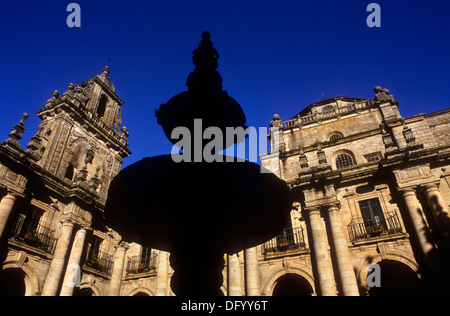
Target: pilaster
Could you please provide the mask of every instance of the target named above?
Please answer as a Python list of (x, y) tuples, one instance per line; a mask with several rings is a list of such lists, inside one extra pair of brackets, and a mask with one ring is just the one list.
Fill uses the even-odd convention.
[(168, 261), (168, 257), (169, 253), (164, 251), (159, 251), (157, 264), (157, 268), (156, 285), (155, 296), (167, 296), (168, 282), (168, 270), (169, 266)]

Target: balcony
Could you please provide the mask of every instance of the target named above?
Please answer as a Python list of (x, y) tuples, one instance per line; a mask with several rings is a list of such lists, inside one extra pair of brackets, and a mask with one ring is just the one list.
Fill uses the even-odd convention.
[(20, 215), (15, 223), (11, 234), (11, 238), (15, 241), (32, 247), (41, 250), (46, 253), (52, 255), (54, 251), (56, 244), (56, 240), (54, 237), (54, 230), (52, 230), (39, 224), (37, 221), (32, 221), (28, 220), (24, 215)]
[(156, 272), (156, 268), (157, 256), (156, 254), (150, 254), (152, 255), (146, 257), (138, 256), (129, 257), (126, 268), (126, 272), (127, 276), (147, 274), (150, 274)]
[(265, 259), (269, 258), (290, 255), (297, 254), (303, 251), (308, 251), (305, 241), (304, 236), (303, 228), (285, 228), (280, 235), (263, 244)]
[(365, 220), (361, 217), (353, 219), (351, 223), (348, 227), (348, 232), (350, 237), (350, 241), (355, 243), (362, 241), (370, 241), (376, 239), (388, 237), (389, 238), (399, 234), (403, 236), (404, 234), (402, 226), (398, 216), (396, 212), (390, 212), (384, 214), (384, 218), (379, 219), (378, 221), (370, 220)]
[(113, 256), (104, 252), (100, 251), (96, 252), (91, 252), (87, 257), (85, 261), (84, 266), (102, 274), (105, 275), (109, 276), (111, 274), (111, 270), (113, 263)]

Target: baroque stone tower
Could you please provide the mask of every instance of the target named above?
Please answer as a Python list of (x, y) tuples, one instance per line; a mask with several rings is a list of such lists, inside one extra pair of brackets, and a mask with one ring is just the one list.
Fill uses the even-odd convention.
[(37, 134), (32, 137), (27, 147), (33, 154), (37, 160), (38, 165), (53, 175), (69, 184), (77, 184), (81, 187), (97, 192), (100, 204), (105, 204), (109, 184), (113, 177), (119, 172), (124, 158), (130, 155), (127, 138), (129, 134), (125, 126), (120, 129), (122, 122), (121, 113), (123, 102), (115, 92), (115, 88), (109, 79), (109, 69), (107, 65), (102, 73), (76, 86), (70, 83), (66, 92), (60, 95), (58, 91), (53, 91), (53, 97), (47, 101), (45, 107), (37, 111), (37, 114), (42, 121), (38, 129)]
[[(22, 295), (76, 295), (82, 283), (96, 284), (98, 292), (118, 295), (127, 245), (117, 233), (104, 225), (103, 212), (111, 179), (119, 172), (124, 158), (132, 154), (128, 149), (128, 130), (122, 126), (121, 110), (124, 103), (115, 92), (115, 88), (109, 79), (109, 68), (105, 67), (102, 73), (78, 85), (68, 84), (68, 90), (61, 95), (58, 91), (36, 112), (41, 121), (37, 133), (31, 138), (25, 150), (18, 141), (22, 138), (28, 114), (24, 113), (20, 122), (13, 127), (8, 139), (0, 143), (0, 292)], [(20, 280), (14, 281), (18, 267), (22, 271)], [(73, 284), (72, 279), (78, 275), (83, 277)]]

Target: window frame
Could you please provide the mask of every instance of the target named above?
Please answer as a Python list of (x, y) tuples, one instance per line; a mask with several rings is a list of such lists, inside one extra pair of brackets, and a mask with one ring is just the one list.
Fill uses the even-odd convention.
[[(373, 231), (377, 227), (381, 226), (384, 230), (388, 229), (387, 225), (384, 211), (379, 198), (377, 197), (373, 197), (365, 199), (358, 201), (361, 217), (365, 226), (367, 231)], [(363, 210), (363, 204), (367, 203), (367, 211)]]
[[(340, 152), (342, 153), (337, 154), (334, 160), (335, 165), (337, 170), (343, 169), (350, 168), (356, 165), (356, 164), (354, 156), (349, 153), (345, 152)], [(351, 165), (348, 165), (348, 161), (344, 163), (346, 164), (344, 166), (339, 160), (339, 165), (338, 163), (338, 159), (341, 157), (349, 157), (351, 162)]]
[(337, 131), (333, 131), (335, 132), (330, 133), (327, 138), (327, 142), (332, 143), (334, 143), (344, 138), (344, 136), (341, 132)]

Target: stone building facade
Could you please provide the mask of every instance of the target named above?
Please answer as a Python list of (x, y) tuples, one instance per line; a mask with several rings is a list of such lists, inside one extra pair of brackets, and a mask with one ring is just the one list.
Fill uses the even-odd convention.
[[(261, 157), (262, 164), (288, 183), (297, 202), (292, 213), (292, 227), (287, 230), (292, 236), (286, 250), (280, 252), (280, 243), (274, 253), (279, 256), (277, 260), (266, 260), (273, 254), (263, 249), (260, 256), (261, 292), (270, 295), (278, 282), (274, 280), (285, 274), (299, 275), (312, 287), (307, 290), (319, 295), (416, 294), (447, 293), (449, 248), (448, 249), (450, 223), (449, 210), (450, 198), (449, 139), (450, 109), (428, 114), (421, 114), (405, 119), (400, 115), (399, 106), (387, 89), (376, 86), (374, 99), (338, 97), (311, 104), (288, 121), (282, 121), (278, 115), (273, 115), (270, 137), (273, 152)], [(372, 264), (377, 264), (381, 273), (381, 287), (369, 287), (367, 280), (375, 276)], [(302, 232), (301, 239), (297, 239), (296, 230)]]
[[(281, 295), (363, 295), (443, 292), (448, 263), (448, 248), (450, 188), (450, 140), (447, 135), (450, 125), (450, 110), (402, 118), (398, 109), (399, 104), (387, 91), (377, 87), (373, 99), (338, 97), (311, 104), (290, 120), (283, 121), (276, 114), (270, 124), (271, 152), (261, 156), (262, 164), (288, 183), (295, 200), (291, 214), (291, 224), (276, 237), (262, 245), (225, 257), (223, 293), (230, 296)], [(78, 85), (68, 84), (68, 90), (61, 95), (56, 90), (44, 107), (36, 112), (42, 122), (25, 149), (19, 143), (25, 129), (26, 113), (13, 128), (8, 138), (0, 144), (0, 252), (1, 256), (0, 295), (48, 296), (95, 295), (131, 296), (135, 295), (166, 296), (174, 295), (170, 287), (171, 270), (168, 253), (123, 240), (119, 234), (104, 224), (103, 211), (110, 182), (120, 170), (123, 160), (131, 154), (128, 148), (128, 131), (122, 124), (121, 113), (123, 104), (109, 78), (109, 67), (100, 74)], [(370, 265), (376, 263), (380, 267), (382, 286), (370, 288), (367, 281), (371, 274)]]

